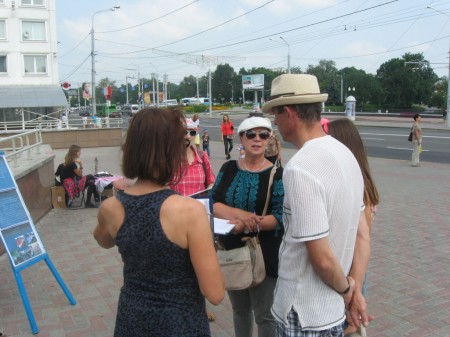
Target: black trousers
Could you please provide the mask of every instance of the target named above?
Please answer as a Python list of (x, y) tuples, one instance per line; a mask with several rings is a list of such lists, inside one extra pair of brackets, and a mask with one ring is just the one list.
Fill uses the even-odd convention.
[(224, 135), (223, 140), (225, 151), (225, 155), (230, 155), (231, 151), (233, 148), (233, 139), (230, 139), (225, 136)]
[(86, 176), (86, 180), (87, 196), (86, 202), (87, 204), (92, 203), (91, 199), (93, 194), (96, 201), (98, 201), (100, 200), (98, 192), (95, 185), (95, 179), (93, 175), (90, 174)]

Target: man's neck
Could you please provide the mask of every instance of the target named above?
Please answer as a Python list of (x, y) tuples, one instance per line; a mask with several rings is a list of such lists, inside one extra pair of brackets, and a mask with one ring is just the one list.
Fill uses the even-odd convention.
[(315, 122), (314, 124), (307, 126), (304, 122), (300, 123), (300, 124), (296, 134), (297, 135), (295, 144), (297, 148), (298, 149), (302, 148), (305, 143), (313, 139), (319, 138), (327, 135), (320, 124), (320, 122)]

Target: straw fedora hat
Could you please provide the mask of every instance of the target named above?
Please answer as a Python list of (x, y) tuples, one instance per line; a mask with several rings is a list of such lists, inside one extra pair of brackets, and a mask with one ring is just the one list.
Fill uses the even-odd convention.
[(322, 94), (321, 95), (317, 79), (314, 75), (300, 74), (284, 74), (277, 77), (272, 81), (271, 96), (269, 100), (262, 106), (263, 113), (270, 113), (272, 108), (276, 106), (312, 103), (324, 102), (328, 99), (328, 94)]

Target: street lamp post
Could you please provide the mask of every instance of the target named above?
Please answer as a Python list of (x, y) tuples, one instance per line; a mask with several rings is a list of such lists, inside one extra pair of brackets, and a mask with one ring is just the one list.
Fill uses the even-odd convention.
[(134, 76), (130, 76), (126, 75), (126, 104), (129, 104), (129, 98), (128, 79), (132, 79), (136, 78)]
[[(450, 128), (450, 119), (448, 115), (450, 111), (450, 40), (449, 43), (449, 55), (448, 76), (447, 83), (448, 81), (447, 92), (447, 101), (446, 120), (446, 124), (447, 128)], [(450, 17), (450, 15), (446, 14), (446, 13), (436, 9), (430, 6), (427, 6), (428, 9), (431, 9), (435, 11), (448, 17)]]
[(291, 72), (290, 63), (290, 45), (281, 35), (280, 38), (288, 47), (287, 62), (287, 71), (290, 75)]
[(113, 7), (108, 9), (98, 11), (94, 13), (93, 13), (92, 17), (91, 36), (91, 76), (92, 104), (92, 114), (96, 116), (96, 97), (95, 76), (95, 47), (94, 26), (94, 19), (95, 15), (102, 12), (111, 11), (115, 11), (115, 10), (120, 8), (121, 7), (117, 5)]

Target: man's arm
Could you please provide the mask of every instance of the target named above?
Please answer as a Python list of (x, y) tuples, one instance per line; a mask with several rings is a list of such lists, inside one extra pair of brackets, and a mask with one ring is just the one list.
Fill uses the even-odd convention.
[(340, 265), (333, 252), (329, 243), (328, 236), (320, 239), (305, 242), (307, 248), (311, 263), (315, 271), (323, 281), (325, 283), (344, 297), (345, 304), (348, 305), (352, 297), (354, 289), (355, 283), (352, 277), (346, 277)]

